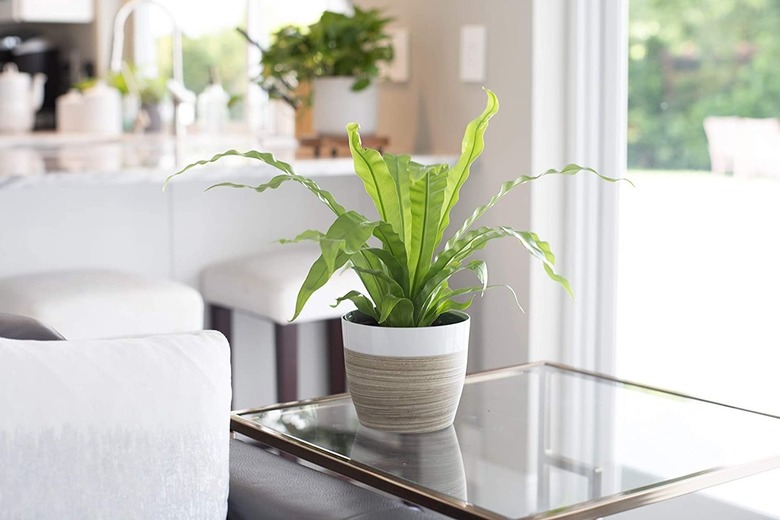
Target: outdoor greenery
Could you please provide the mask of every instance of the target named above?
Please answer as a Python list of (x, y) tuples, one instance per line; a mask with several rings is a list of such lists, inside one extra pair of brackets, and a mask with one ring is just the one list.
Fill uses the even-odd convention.
[[(224, 30), (195, 38), (183, 37), (182, 42), (184, 82), (187, 88), (198, 94), (202, 92), (210, 83), (210, 72), (212, 68), (216, 67), (219, 77), (224, 88), (229, 92), (234, 93), (243, 92), (244, 88), (243, 84), (246, 80), (246, 42), (242, 36), (232, 29)], [(160, 75), (166, 78), (171, 77), (172, 64), (171, 57), (172, 37), (166, 36), (159, 39), (157, 51), (157, 59), (160, 64)]]
[[(461, 154), (454, 166), (446, 164), (424, 165), (412, 161), (409, 155), (384, 154), (362, 146), (356, 123), (347, 124), (347, 131), (355, 170), (377, 210), (378, 220), (373, 220), (343, 207), (327, 192), (310, 179), (295, 174), (290, 165), (275, 159), (271, 154), (254, 151), (243, 153), (232, 150), (190, 165), (173, 175), (168, 180), (196, 166), (216, 161), (226, 156), (241, 156), (259, 160), (280, 170), (281, 174), (258, 186), (228, 183), (214, 185), (250, 189), (260, 192), (277, 188), (287, 181), (293, 181), (307, 188), (334, 213), (335, 219), (326, 232), (309, 230), (286, 242), (311, 240), (319, 243), (321, 254), (311, 268), (298, 295), (294, 319), (298, 316), (311, 295), (326, 283), (337, 270), (350, 266), (360, 277), (368, 293), (352, 291), (338, 299), (352, 301), (361, 312), (380, 325), (396, 327), (421, 327), (433, 325), (445, 312), (468, 309), (475, 295), (489, 290), (486, 262), (471, 257), (495, 238), (513, 237), (533, 256), (540, 260), (548, 276), (571, 292), (568, 281), (554, 271), (555, 258), (547, 242), (542, 241), (535, 233), (506, 226), (474, 227), (475, 222), (505, 195), (516, 187), (549, 174), (573, 175), (585, 169), (611, 181), (588, 168), (572, 164), (560, 170), (550, 170), (534, 177), (524, 175), (503, 184), (494, 197), (478, 208), (454, 231), (449, 229), (451, 211), (459, 200), (459, 193), (469, 176), (470, 167), (483, 151), (485, 134), (489, 121), (498, 111), (498, 99), (487, 89), (487, 104), (483, 113), (468, 124), (462, 141)], [(479, 284), (456, 289), (449, 287), (451, 277), (461, 271), (470, 271), (478, 278)]]
[(780, 54), (780, 3), (776, 0), (716, 0), (703, 2), (699, 0), (631, 0), (630, 4), (629, 49), (628, 163), (630, 168), (665, 169), (710, 169), (703, 119), (710, 116), (780, 117), (780, 70), (777, 66), (777, 58)]

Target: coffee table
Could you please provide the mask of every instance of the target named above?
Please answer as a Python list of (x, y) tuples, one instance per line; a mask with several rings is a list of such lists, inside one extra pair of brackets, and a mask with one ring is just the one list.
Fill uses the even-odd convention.
[(313, 464), (452, 517), (464, 519), (585, 519), (610, 515), (780, 467), (780, 417), (734, 407), (551, 363), (533, 363), (468, 375), (454, 426), (431, 434), (402, 434), (381, 432), (360, 426), (348, 394), (233, 412), (231, 429)]

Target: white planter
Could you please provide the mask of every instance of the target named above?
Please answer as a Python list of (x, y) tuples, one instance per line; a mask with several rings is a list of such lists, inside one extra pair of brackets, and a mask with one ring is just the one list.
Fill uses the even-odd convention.
[(432, 327), (410, 328), (382, 327), (352, 322), (359, 313), (351, 311), (342, 318), (346, 368), (348, 387), (361, 424), (367, 427), (386, 431), (418, 433), (437, 431), (452, 425), (460, 398), (466, 370), (470, 319), (465, 313), (450, 313), (456, 322)]
[(358, 92), (352, 92), (351, 87), (355, 79), (351, 77), (328, 77), (313, 79), (313, 126), (316, 134), (345, 135), (347, 122), (357, 122), (360, 126), (361, 131), (365, 134), (376, 134), (377, 126), (378, 98), (376, 84), (372, 83), (369, 87)]

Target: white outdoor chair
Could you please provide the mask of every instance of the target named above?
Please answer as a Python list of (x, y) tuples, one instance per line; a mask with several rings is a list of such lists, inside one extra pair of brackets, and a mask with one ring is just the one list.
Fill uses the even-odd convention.
[(740, 117), (721, 117), (711, 116), (704, 119), (703, 125), (707, 139), (711, 165), (711, 169), (713, 173), (724, 174), (734, 171), (734, 162), (740, 147), (739, 124)]
[(757, 119), (753, 118), (740, 118), (739, 145), (734, 161), (734, 177), (746, 178), (764, 177), (777, 175), (780, 168), (780, 121), (774, 118)]

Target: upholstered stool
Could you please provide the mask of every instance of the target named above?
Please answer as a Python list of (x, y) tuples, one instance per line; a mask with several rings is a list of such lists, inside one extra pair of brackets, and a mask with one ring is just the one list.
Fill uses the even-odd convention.
[(129, 273), (100, 270), (80, 270), (24, 274), (0, 279), (0, 312), (28, 316), (46, 323), (70, 340), (108, 338), (196, 331), (203, 329), (203, 300), (195, 289), (176, 282), (152, 278)]
[(319, 248), (299, 245), (286, 245), (271, 252), (225, 262), (207, 267), (201, 274), (201, 290), (207, 304), (212, 328), (221, 332), (231, 341), (232, 311), (250, 313), (274, 323), (277, 402), (287, 402), (297, 400), (297, 323), (326, 321), (328, 341), (329, 393), (345, 392), (344, 357), (340, 318), (346, 312), (354, 308), (349, 300), (334, 308), (330, 306), (339, 298), (351, 290), (363, 290), (359, 277), (351, 269), (338, 271), (324, 287), (314, 293), (295, 322), (288, 322), (294, 313), (297, 294), (311, 266), (319, 255)]

